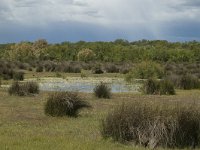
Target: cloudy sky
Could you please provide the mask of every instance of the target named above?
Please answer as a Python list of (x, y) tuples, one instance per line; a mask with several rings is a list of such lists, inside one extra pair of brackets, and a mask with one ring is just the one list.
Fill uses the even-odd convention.
[(200, 40), (200, 0), (0, 0), (0, 43), (13, 42), (17, 42), (26, 40), (33, 41), (40, 38), (44, 38), (51, 42), (74, 41), (86, 40), (87, 41), (108, 41), (120, 38), (126, 39), (130, 41), (144, 39), (163, 39), (173, 41), (179, 41)]

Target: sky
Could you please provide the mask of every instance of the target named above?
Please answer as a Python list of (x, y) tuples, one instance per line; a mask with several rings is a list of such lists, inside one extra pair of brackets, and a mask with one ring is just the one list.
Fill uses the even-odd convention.
[(200, 41), (200, 0), (0, 0), (0, 43), (5, 43), (25, 41), (34, 41), (38, 39), (45, 39), (52, 43), (67, 41), (75, 42), (78, 41), (112, 41), (116, 39), (125, 39), (131, 41), (139, 40), (143, 39), (154, 40), (183, 41), (188, 41), (195, 40)]

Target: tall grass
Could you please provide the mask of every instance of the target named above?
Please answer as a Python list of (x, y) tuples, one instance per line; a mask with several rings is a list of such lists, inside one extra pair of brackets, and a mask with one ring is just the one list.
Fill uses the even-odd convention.
[(117, 141), (124, 143), (129, 142), (146, 147), (153, 148), (159, 147), (170, 148), (184, 148), (195, 147), (200, 145), (200, 110), (198, 106), (193, 104), (189, 105), (177, 104), (178, 105), (166, 104), (145, 103), (139, 102), (135, 102), (131, 104), (124, 104), (116, 108), (107, 115), (105, 119), (102, 120), (102, 127), (101, 132), (104, 138), (110, 137)]

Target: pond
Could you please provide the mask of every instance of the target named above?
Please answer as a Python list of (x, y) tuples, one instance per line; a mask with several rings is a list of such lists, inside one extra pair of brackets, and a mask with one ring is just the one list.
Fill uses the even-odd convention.
[(125, 82), (123, 78), (93, 78), (89, 77), (87, 78), (75, 77), (71, 77), (66, 79), (58, 78), (47, 78), (39, 79), (37, 80), (39, 84), (41, 92), (42, 91), (76, 91), (81, 92), (92, 93), (95, 86), (101, 82), (107, 83), (108, 85), (111, 89), (113, 93), (135, 92), (138, 92), (141, 85), (140, 83), (129, 84)]

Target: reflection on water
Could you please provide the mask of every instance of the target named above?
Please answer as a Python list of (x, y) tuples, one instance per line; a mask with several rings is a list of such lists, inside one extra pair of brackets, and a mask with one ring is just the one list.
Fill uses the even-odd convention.
[(132, 92), (136, 92), (139, 90), (140, 86), (140, 83), (128, 84), (122, 79), (118, 79), (104, 78), (92, 78), (94, 79), (88, 78), (83, 78), (73, 77), (75, 78), (66, 79), (68, 80), (55, 78), (53, 79), (44, 79), (39, 82), (40, 88), (40, 90), (45, 91), (75, 91), (91, 93), (96, 85), (101, 82), (104, 82), (108, 84), (112, 90), (113, 93)]

